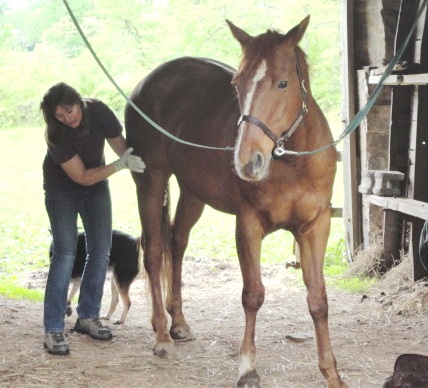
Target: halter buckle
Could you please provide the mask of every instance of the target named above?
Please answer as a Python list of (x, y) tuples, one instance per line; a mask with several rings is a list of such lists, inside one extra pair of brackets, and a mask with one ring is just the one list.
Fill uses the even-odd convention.
[(287, 153), (286, 152), (282, 145), (278, 145), (274, 150), (274, 155), (278, 157), (280, 157)]

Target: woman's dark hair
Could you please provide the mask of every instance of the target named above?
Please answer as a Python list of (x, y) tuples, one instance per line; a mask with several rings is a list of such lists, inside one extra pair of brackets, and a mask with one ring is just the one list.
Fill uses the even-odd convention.
[(40, 109), (43, 113), (44, 119), (47, 125), (45, 135), (46, 140), (48, 144), (58, 144), (61, 140), (62, 136), (66, 130), (66, 126), (59, 121), (55, 116), (55, 111), (58, 106), (71, 106), (76, 104), (80, 104), (83, 113), (84, 110), (84, 103), (82, 97), (74, 88), (63, 82), (61, 82), (52, 86), (45, 94), (40, 105)]

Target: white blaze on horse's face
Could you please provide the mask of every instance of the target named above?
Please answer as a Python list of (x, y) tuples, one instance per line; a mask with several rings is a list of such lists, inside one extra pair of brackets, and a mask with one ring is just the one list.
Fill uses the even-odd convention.
[[(266, 174), (269, 164), (269, 160), (267, 160), (263, 153), (252, 150), (252, 139), (248, 132), (250, 124), (246, 122), (242, 122), (240, 125), (238, 136), (235, 149), (234, 162), (236, 170), (240, 178), (249, 181), (257, 181), (263, 178)], [(258, 86), (265, 77), (267, 72), (267, 65), (266, 60), (262, 60), (250, 84), (251, 86), (245, 96), (241, 96), (241, 98), (244, 102), (242, 113), (244, 115), (249, 115), (252, 107)], [(257, 127), (255, 130), (257, 134), (261, 135), (264, 141), (264, 135)]]
[(263, 60), (260, 65), (252, 81), (252, 86), (245, 98), (245, 103), (244, 108), (242, 114), (247, 115), (250, 113), (250, 109), (254, 96), (258, 83), (265, 77), (267, 68), (266, 62), (267, 61)]

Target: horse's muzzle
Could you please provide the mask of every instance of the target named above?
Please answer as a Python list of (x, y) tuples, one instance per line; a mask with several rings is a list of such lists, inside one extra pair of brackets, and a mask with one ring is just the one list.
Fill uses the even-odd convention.
[(240, 178), (247, 181), (258, 181), (264, 178), (266, 174), (267, 168), (269, 164), (270, 159), (266, 159), (264, 155), (259, 152), (255, 152), (251, 157), (246, 163), (241, 163), (240, 159), (238, 154), (235, 154), (235, 168)]

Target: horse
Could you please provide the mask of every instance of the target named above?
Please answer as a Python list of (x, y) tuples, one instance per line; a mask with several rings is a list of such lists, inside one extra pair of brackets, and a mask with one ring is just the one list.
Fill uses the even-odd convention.
[[(262, 240), (266, 235), (280, 229), (290, 230), (299, 245), (303, 277), (307, 290), (307, 303), (315, 328), (319, 368), (331, 388), (346, 387), (338, 372), (331, 344), (328, 323), (328, 305), (323, 269), (323, 261), (330, 229), (330, 202), (336, 169), (337, 155), (335, 148), (328, 146), (333, 140), (327, 121), (311, 94), (307, 57), (299, 45), (310, 21), (308, 16), (286, 34), (273, 29), (254, 37), (226, 20), (233, 36), (241, 44), (243, 55), (237, 71), (225, 64), (206, 58), (183, 57), (161, 64), (136, 85), (125, 108), (125, 122), (127, 145), (146, 162), (147, 168), (144, 174), (133, 173), (144, 242), (144, 264), (149, 280), (152, 302), (151, 323), (156, 336), (153, 352), (160, 357), (175, 357), (174, 340), (191, 340), (195, 338), (183, 314), (181, 288), (183, 255), (188, 244), (190, 231), (199, 219), (206, 203), (219, 211), (236, 215), (236, 244), (243, 281), (242, 303), (245, 314), (245, 328), (239, 354), (238, 387), (260, 387), (260, 378), (255, 365), (256, 354), (255, 335), (257, 313), (264, 301), (265, 289), (262, 282), (260, 260)], [(162, 206), (171, 175), (176, 177), (180, 191), (174, 217), (170, 222), (169, 206)], [(315, 150), (325, 146), (323, 152), (297, 154)], [(172, 320), (169, 331), (167, 312)]]

